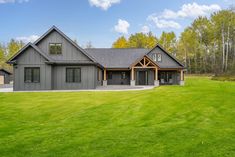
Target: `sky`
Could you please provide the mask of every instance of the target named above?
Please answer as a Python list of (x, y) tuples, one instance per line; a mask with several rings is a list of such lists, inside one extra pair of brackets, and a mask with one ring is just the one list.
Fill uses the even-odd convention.
[(113, 42), (119, 37), (123, 35), (128, 38), (133, 33), (141, 32), (146, 33), (151, 31), (158, 37), (161, 35), (162, 31), (174, 31), (178, 37), (184, 29), (191, 24), (194, 19), (199, 16), (208, 16), (213, 12), (228, 8), (232, 5), (235, 5), (235, 0), (152, 0), (0, 0), (0, 42), (6, 44), (10, 39), (21, 40), (25, 42), (33, 42), (50, 28), (54, 25), (57, 27), (73, 40), (77, 39), (79, 46), (84, 46), (90, 41), (94, 47), (111, 47)]

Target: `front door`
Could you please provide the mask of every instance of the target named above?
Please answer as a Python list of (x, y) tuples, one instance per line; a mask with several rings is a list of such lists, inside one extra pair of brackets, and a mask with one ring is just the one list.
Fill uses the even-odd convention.
[(141, 85), (147, 85), (148, 75), (147, 71), (139, 71), (138, 74), (138, 84)]

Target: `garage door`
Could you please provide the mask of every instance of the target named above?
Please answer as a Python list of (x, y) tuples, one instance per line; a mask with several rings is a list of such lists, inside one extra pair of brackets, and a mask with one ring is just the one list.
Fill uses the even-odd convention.
[(0, 76), (0, 85), (3, 84), (4, 84), (4, 76)]

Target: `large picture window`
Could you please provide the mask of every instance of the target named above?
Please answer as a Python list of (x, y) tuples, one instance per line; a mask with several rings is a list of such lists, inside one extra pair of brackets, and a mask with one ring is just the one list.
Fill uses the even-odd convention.
[(61, 54), (62, 54), (62, 44), (60, 43), (51, 43), (50, 42), (49, 47), (50, 54), (56, 54), (54, 55)]
[(71, 83), (77, 83), (81, 82), (81, 69), (79, 68), (66, 68), (66, 82)]
[(24, 79), (25, 83), (39, 83), (40, 81), (40, 68), (38, 67), (25, 67), (24, 70)]

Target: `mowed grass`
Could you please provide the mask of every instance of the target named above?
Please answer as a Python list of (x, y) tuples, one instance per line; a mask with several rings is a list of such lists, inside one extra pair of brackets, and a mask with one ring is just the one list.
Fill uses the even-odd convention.
[(178, 86), (162, 86), (153, 90), (120, 92), (66, 92), (62, 93), (58, 92), (42, 93), (0, 93), (0, 157), (36, 157), (40, 156), (45, 157), (56, 157), (60, 156), (69, 157), (164, 157), (172, 156), (177, 157), (235, 157), (235, 82), (227, 82), (213, 81), (205, 77), (188, 77), (184, 87)]

